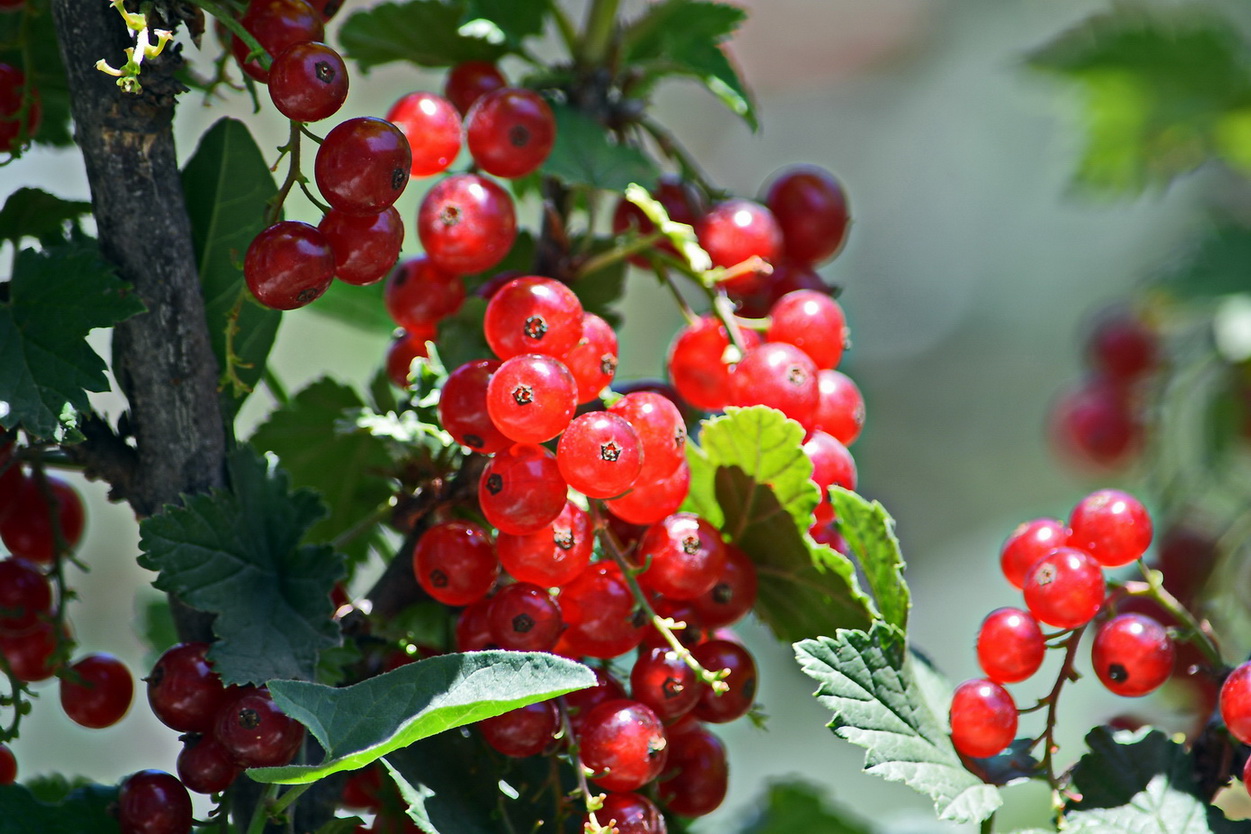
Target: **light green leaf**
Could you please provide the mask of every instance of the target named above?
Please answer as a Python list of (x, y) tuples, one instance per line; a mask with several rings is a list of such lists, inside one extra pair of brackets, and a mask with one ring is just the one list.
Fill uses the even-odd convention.
[(247, 773), (258, 781), (301, 785), (341, 771), (358, 769), (418, 740), (529, 704), (595, 685), (594, 673), (579, 663), (550, 654), (496, 651), (441, 655), (413, 663), (342, 689), (299, 681), (272, 681), (269, 688), (275, 702), (286, 714), (304, 724), (327, 752), (322, 764), (251, 769)]
[(917, 684), (903, 634), (897, 628), (877, 621), (868, 632), (840, 629), (834, 636), (802, 641), (794, 646), (802, 670), (820, 684), (815, 696), (834, 716), (830, 726), (836, 735), (866, 749), (866, 771), (891, 781), (899, 781), (933, 798), (940, 819), (972, 823), (988, 818), (1002, 802), (996, 789), (984, 783), (964, 768), (941, 720), (928, 709)]
[(613, 141), (605, 127), (593, 117), (568, 105), (551, 104), (556, 123), (556, 136), (551, 152), (539, 171), (543, 174), (560, 178), (570, 185), (581, 185), (613, 191), (623, 191), (630, 183), (655, 181), (659, 174), (653, 163), (638, 148)]
[(894, 530), (894, 521), (879, 502), (866, 500), (854, 492), (835, 485), (831, 491), (831, 499), (834, 507), (840, 533), (850, 546), (864, 573), (882, 619), (906, 633), (910, 594), (903, 573), (905, 566)]

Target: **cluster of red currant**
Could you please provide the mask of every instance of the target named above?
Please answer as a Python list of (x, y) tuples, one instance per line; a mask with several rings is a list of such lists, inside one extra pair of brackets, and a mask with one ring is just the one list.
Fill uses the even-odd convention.
[[(1112, 614), (1126, 596), (1124, 587), (1109, 594), (1103, 569), (1124, 566), (1141, 558), (1152, 540), (1153, 526), (1146, 509), (1131, 495), (1107, 488), (1086, 496), (1074, 508), (1067, 522), (1044, 517), (1020, 525), (1003, 545), (999, 565), (1012, 586), (1022, 589), (1027, 610), (1002, 608), (988, 614), (977, 636), (977, 656), (986, 678), (966, 681), (956, 688), (950, 711), (952, 742), (961, 754), (974, 758), (992, 756), (1006, 748), (1015, 738), (1019, 714), (1013, 699), (1003, 685), (1023, 681), (1039, 670), (1047, 647), (1063, 648), (1066, 659), (1056, 687), (1072, 674), (1071, 662), (1082, 634), (1090, 622), (1101, 616), (1091, 647), (1092, 666), (1101, 683), (1113, 693), (1131, 697), (1146, 695), (1164, 683), (1174, 671), (1175, 647), (1167, 629), (1156, 618), (1130, 611)], [(1039, 704), (1054, 708), (1056, 690)], [(1042, 625), (1061, 629), (1057, 634), (1044, 635)]]
[(1068, 459), (1094, 468), (1109, 469), (1122, 467), (1132, 461), (1143, 446), (1143, 388), (1161, 361), (1158, 335), (1141, 317), (1125, 306), (1107, 309), (1096, 321), (1086, 343), (1087, 378), (1060, 398), (1055, 405), (1050, 418), (1052, 435), (1056, 444)]
[[(105, 728), (118, 722), (130, 707), (134, 686), (132, 676), (122, 661), (106, 653), (88, 654), (68, 664), (73, 642), (63, 611), (67, 595), (61, 570), (62, 560), (71, 558), (84, 530), (84, 510), (79, 496), (67, 482), (42, 472), (25, 471), (11, 442), (0, 448), (0, 538), (10, 555), (0, 561), (0, 669), (10, 679), (10, 697), (16, 703), (24, 686), (58, 676), (61, 707), (70, 719), (86, 728)], [(16, 774), (16, 763), (11, 752), (0, 743), (0, 760), (8, 764), (0, 770), (0, 783), (11, 782)]]
[[(41, 119), (42, 111), (37, 91), (32, 86), (29, 90), (26, 77), (22, 70), (5, 63), (0, 63), (0, 153), (12, 152), (20, 136), (30, 137), (37, 131)], [(22, 113), (24, 105), (26, 112), (23, 120)], [(5, 10), (0, 3), (0, 11)]]

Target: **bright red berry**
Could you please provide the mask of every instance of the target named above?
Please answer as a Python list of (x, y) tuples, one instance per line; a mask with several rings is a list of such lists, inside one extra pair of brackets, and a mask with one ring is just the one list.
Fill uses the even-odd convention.
[[(758, 203), (743, 199), (731, 199), (713, 206), (695, 225), (698, 240), (711, 258), (714, 266), (733, 267), (755, 256), (769, 263), (778, 260), (782, 252), (782, 234), (777, 222), (770, 210)], [(723, 283), (727, 290), (742, 293), (749, 292), (759, 285), (759, 275), (755, 272), (748, 272)]]
[(691, 513), (676, 513), (650, 527), (640, 541), (633, 558), (641, 566), (647, 566), (637, 577), (641, 586), (675, 600), (692, 599), (710, 590), (721, 574), (725, 560), (725, 547), (719, 531), (704, 519)]
[(435, 325), (442, 319), (454, 314), (461, 306), (467, 293), (461, 277), (438, 268), (428, 257), (419, 255), (399, 263), (389, 274), (383, 292), (383, 300), (388, 313), (399, 326), (409, 330)]
[(1000, 561), (1001, 570), (1012, 586), (1023, 589), (1028, 571), (1037, 562), (1052, 551), (1067, 544), (1069, 531), (1063, 522), (1049, 518), (1040, 518), (1020, 524), (1009, 536), (1001, 548)]
[(520, 582), (527, 582), (545, 588), (562, 586), (576, 578), (590, 562), (594, 543), (594, 530), (588, 513), (572, 502), (567, 501), (559, 516), (549, 526), (527, 535), (499, 534), (496, 545), (501, 564), (510, 575)]
[(621, 497), (605, 500), (605, 505), (613, 515), (625, 522), (642, 525), (653, 524), (676, 512), (689, 493), (690, 477), (689, 467), (684, 459), (671, 476), (646, 484), (640, 478), (631, 490)]
[(1068, 545), (1084, 550), (1104, 567), (1119, 567), (1142, 557), (1152, 540), (1153, 526), (1148, 512), (1136, 498), (1120, 490), (1104, 489), (1090, 494), (1077, 503), (1070, 516)]
[(126, 714), (133, 696), (134, 682), (130, 672), (121, 661), (109, 654), (91, 654), (82, 658), (70, 666), (67, 675), (60, 680), (60, 699), (63, 710), (70, 719), (84, 727), (99, 729), (114, 725)]
[(373, 284), (387, 275), (398, 259), (404, 238), (404, 230), (402, 221), (395, 207), (389, 207), (378, 214), (351, 215), (332, 209), (324, 215), (318, 226), (330, 247), (335, 261), (335, 277), (346, 283), (358, 286)]
[(806, 353), (820, 369), (832, 369), (839, 365), (848, 337), (845, 315), (840, 305), (826, 293), (810, 290), (800, 290), (783, 295), (773, 306), (770, 312), (770, 322), (765, 339), (770, 342), (783, 342), (794, 345)]
[(699, 682), (692, 668), (670, 648), (658, 647), (649, 649), (641, 649), (631, 669), (630, 682), (632, 698), (650, 707), (662, 723), (671, 723), (692, 710), (700, 698)]
[(825, 431), (845, 446), (850, 446), (858, 439), (866, 418), (863, 396), (853, 380), (839, 371), (831, 369), (818, 370), (818, 387), (819, 397), (814, 429)]
[(668, 743), (661, 722), (650, 708), (636, 701), (616, 700), (600, 704), (591, 711), (583, 723), (579, 740), (582, 763), (595, 773), (589, 778), (603, 788), (612, 791), (631, 791), (655, 779), (664, 769), (668, 754)]
[(786, 258), (804, 264), (815, 264), (827, 260), (840, 250), (845, 240), (850, 220), (846, 195), (840, 183), (826, 171), (816, 166), (796, 166), (783, 171), (771, 182), (764, 201), (775, 217), (783, 239)]
[(747, 351), (730, 376), (732, 402), (739, 406), (764, 405), (777, 409), (788, 417), (797, 421), (807, 430), (811, 429), (816, 419), (819, 396), (816, 366), (806, 353), (793, 345), (780, 342), (767, 342)]
[(471, 522), (457, 520), (439, 523), (429, 528), (421, 537), (413, 553), (413, 566), (414, 574), (422, 588), (439, 602), (455, 606), (466, 605), (484, 597), (493, 586), (498, 574), (499, 566), (492, 544), (486, 532), (479, 526)]
[(617, 336), (610, 325), (596, 314), (584, 312), (582, 317), (581, 336), (577, 344), (561, 358), (575, 378), (578, 388), (578, 403), (582, 404), (594, 401), (606, 387), (612, 383), (618, 363), (619, 351)]
[(567, 629), (562, 639), (577, 655), (609, 659), (625, 653), (638, 646), (643, 637), (646, 618), (636, 604), (629, 586), (615, 562), (597, 562), (588, 566), (579, 577), (561, 588), (558, 599)]
[(998, 754), (1014, 740), (1018, 724), (1018, 713), (1011, 695), (1000, 685), (992, 681), (975, 679), (963, 682), (955, 689), (950, 709), (951, 734), (953, 745), (960, 754), (973, 758), (983, 758)]
[(636, 482), (643, 463), (643, 454), (640, 441), (629, 421), (617, 414), (601, 411), (580, 415), (570, 422), (562, 435), (557, 448), (557, 459), (562, 476), (570, 486), (591, 498), (608, 498), (623, 493)]
[(545, 528), (559, 516), (566, 503), (567, 488), (553, 454), (541, 446), (530, 444), (516, 444), (496, 454), (487, 464), (482, 473), (478, 493), (479, 503), (486, 519), (500, 531), (516, 535), (534, 533)]
[(1042, 663), (1045, 652), (1045, 641), (1037, 620), (1027, 612), (1016, 608), (1005, 607), (994, 610), (983, 620), (977, 636), (976, 649), (979, 663), (989, 679), (1001, 684), (1014, 683), (1025, 680), (1036, 672)]
[(305, 306), (320, 297), (329, 287), (333, 279), (336, 265), (335, 256), (324, 234), (315, 227), (299, 221), (280, 221), (264, 230), (253, 239), (245, 255), (244, 276), (249, 289), (258, 302), (273, 309), (288, 310)]
[(541, 96), (531, 90), (520, 88), (503, 88), (481, 95), (465, 117), (466, 142), (476, 164), (487, 173), (509, 179), (524, 176), (537, 170), (550, 153), (555, 139), (556, 124), (551, 109)]
[(1092, 619), (1102, 605), (1105, 594), (1105, 580), (1099, 564), (1083, 551), (1068, 547), (1062, 547), (1054, 550), (1031, 567), (1026, 576), (1023, 589), (1025, 601), (1031, 613), (1040, 621), (1059, 628), (1070, 629), (1084, 625)]
[(562, 627), (560, 607), (544, 589), (529, 583), (519, 582), (501, 588), (491, 599), (488, 611), (489, 624), (493, 642), (502, 648), (523, 651), (548, 651), (554, 646)]
[(1153, 618), (1134, 613), (1124, 613), (1109, 620), (1098, 627), (1091, 649), (1092, 665), (1102, 684), (1113, 693), (1129, 697), (1143, 696), (1153, 691), (1165, 682), (1173, 672), (1175, 655), (1173, 642), (1164, 626)]
[(447, 177), (431, 188), (422, 200), (418, 215), (418, 234), (428, 257), (442, 269), (459, 274), (471, 274), (487, 270), (499, 263), (513, 246), (517, 233), (515, 213), (512, 198), (495, 182), (475, 174), (459, 174)]
[(670, 735), (670, 753), (665, 776), (658, 784), (661, 799), (668, 811), (686, 817), (700, 817), (710, 813), (721, 805), (727, 795), (728, 785), (728, 759), (725, 747), (717, 736), (702, 726), (696, 724), (685, 730), (674, 728)]
[(131, 775), (122, 784), (117, 796), (117, 818), (122, 834), (189, 834), (192, 827), (192, 803), (186, 789), (178, 779), (164, 771), (144, 770)]
[[(670, 379), (681, 397), (696, 408), (712, 411), (719, 410), (734, 402), (731, 387), (731, 367), (740, 357), (731, 347), (730, 339), (723, 325), (712, 316), (706, 316), (680, 330), (670, 346), (667, 363)], [(761, 338), (753, 331), (743, 331), (745, 347), (749, 349), (760, 344)]]
[(1221, 686), (1219, 697), (1219, 709), (1223, 720), (1231, 735), (1244, 744), (1251, 744), (1251, 662), (1246, 662), (1237, 667), (1230, 673)]
[[(288, 49), (296, 44), (324, 40), (324, 19), (304, 0), (252, 0), (239, 22), (259, 43), (274, 60)], [(262, 68), (258, 58), (248, 59), (251, 48), (237, 36), (233, 36), (231, 44), (232, 53), (248, 75), (258, 82), (268, 83), (270, 71)]]
[(565, 285), (552, 279), (538, 276), (525, 276), (511, 280), (495, 292), (488, 302), (483, 321), (483, 331), (488, 344), (501, 360), (524, 354), (541, 354), (559, 358), (574, 348), (582, 337), (583, 308), (577, 296)]
[(426, 177), (443, 172), (454, 162), (460, 151), (462, 127), (460, 115), (447, 99), (425, 92), (414, 92), (401, 97), (387, 113), (386, 119), (396, 125), (404, 134), (410, 145), (412, 157), (410, 172), (412, 177)]
[(348, 94), (349, 81), (346, 66), (340, 54), (325, 43), (306, 42), (293, 45), (275, 57), (270, 69), (269, 92), (275, 107), (288, 118), (303, 122), (317, 122), (332, 116), (340, 109)]
[(492, 374), (487, 387), (487, 408), (492, 421), (502, 433), (518, 443), (542, 443), (555, 437), (568, 427), (576, 409), (577, 399), (577, 383), (562, 362), (552, 357), (536, 354), (524, 354), (507, 359)]
[(648, 484), (672, 475), (684, 460), (687, 435), (686, 427), (680, 411), (669, 398), (657, 393), (645, 391), (626, 394), (607, 410), (626, 419), (636, 432), (642, 449), (643, 463), (636, 483)]

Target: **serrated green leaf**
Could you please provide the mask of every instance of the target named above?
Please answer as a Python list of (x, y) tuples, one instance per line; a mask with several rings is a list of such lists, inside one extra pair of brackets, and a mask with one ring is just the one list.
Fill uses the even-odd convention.
[[(393, 488), (388, 474), (392, 463), (386, 441), (364, 430), (351, 430), (339, 422), (352, 411), (363, 407), (364, 403), (354, 389), (323, 377), (305, 388), (272, 413), (253, 435), (251, 442), (257, 450), (274, 452), (291, 478), (293, 486), (311, 488), (321, 496), (328, 509), (327, 516), (309, 528), (305, 542), (329, 542), (371, 515), (392, 494)], [(341, 549), (352, 559), (359, 560), (367, 554), (370, 540), (368, 536), (358, 536)]]
[(906, 633), (908, 613), (911, 605), (909, 590), (904, 578), (904, 563), (894, 531), (894, 521), (879, 502), (866, 500), (854, 492), (835, 485), (830, 492), (840, 533), (847, 542), (858, 560), (882, 619)]
[(1181, 300), (1208, 299), (1251, 292), (1251, 278), (1245, 266), (1251, 261), (1251, 229), (1226, 224), (1206, 234), (1171, 268), (1161, 275), (1157, 287)]
[(725, 415), (704, 422), (698, 444), (688, 443), (687, 457), (691, 472), (690, 491), (682, 509), (702, 515), (752, 558), (758, 573), (757, 614), (779, 638), (790, 642), (841, 628), (867, 627), (875, 617), (872, 601), (860, 589), (852, 562), (829, 547), (815, 543), (806, 532), (819, 498), (819, 488), (811, 481), (812, 463), (802, 449), (803, 428), (776, 410), (762, 406), (727, 409)]
[(731, 36), (746, 18), (746, 10), (729, 4), (699, 0), (664, 0), (650, 6), (644, 16), (631, 25), (624, 38), (624, 59), (627, 64), (636, 65), (653, 79), (671, 75), (684, 75), (696, 77), (733, 112), (742, 117), (754, 131), (759, 126), (752, 97), (723, 51), (721, 44)]
[(1247, 161), (1239, 139), (1251, 105), (1251, 49), (1235, 27), (1209, 9), (1191, 5), (1169, 8), (1122, 4), (1112, 11), (1093, 16), (1028, 56), (1029, 66), (1064, 77), (1079, 86), (1085, 98), (1086, 148), (1076, 175), (1079, 184), (1093, 190), (1132, 193), (1163, 184), (1233, 147), (1226, 160), (1237, 165)]
[(514, 0), (465, 0), (460, 29), (461, 34), (478, 37), (493, 43), (503, 43), (515, 50), (526, 38), (541, 34), (545, 26), (547, 7), (545, 3), (521, 2)]
[(230, 489), (187, 497), (183, 506), (170, 507), (140, 523), (140, 565), (160, 573), (154, 584), (157, 589), (178, 595), (187, 605), (216, 615), (212, 627), (218, 638), (208, 654), (226, 684), (263, 683), (278, 678), (313, 678), (319, 650), (339, 644), (339, 630), (331, 619), (330, 591), (344, 572), (342, 557), (326, 546), (299, 545), (309, 527), (326, 514), (316, 494), (310, 490), (290, 491), (288, 474), (265, 464), (250, 448), (242, 447), (229, 457)]
[(987, 819), (1002, 802), (996, 789), (985, 784), (964, 768), (941, 720), (930, 711), (918, 691), (902, 632), (886, 623), (876, 622), (869, 631), (840, 630), (834, 635), (795, 643), (796, 657), (804, 672), (820, 684), (815, 697), (835, 715), (829, 725), (837, 736), (866, 749), (865, 771), (892, 781), (900, 781), (932, 798), (940, 819), (969, 823)]
[(304, 724), (327, 752), (323, 763), (248, 770), (255, 780), (284, 784), (304, 784), (341, 771), (358, 769), (418, 740), (529, 704), (595, 685), (595, 677), (589, 669), (573, 661), (546, 653), (488, 651), (436, 656), (404, 666), (343, 689), (297, 681), (274, 681), (269, 685), (274, 701), (286, 714)]
[(91, 784), (75, 788), (57, 802), (43, 802), (28, 788), (20, 784), (0, 785), (0, 834), (30, 834), (35, 831), (41, 834), (112, 834), (119, 831), (118, 823), (110, 808), (116, 801), (117, 788)]
[(58, 45), (57, 31), (51, 10), (51, 0), (27, 0), (23, 14), (0, 14), (0, 62), (19, 68), (25, 67), (28, 78), (38, 92), (41, 111), (40, 123), (32, 137), (37, 144), (64, 147), (75, 143), (70, 130), (71, 112), (68, 82)]
[(66, 225), (91, 212), (92, 208), (90, 202), (65, 200), (39, 189), (23, 187), (9, 195), (0, 211), (0, 240), (7, 240), (16, 244), (21, 239), (27, 237), (36, 238), (46, 248), (66, 241)]
[(460, 32), (465, 11), (463, 3), (432, 0), (407, 0), (401, 3), (390, 2), (357, 12), (345, 21), (339, 33), (340, 41), (349, 57), (358, 63), (362, 70), (394, 61), (407, 61), (426, 67), (445, 67), (472, 60), (495, 61), (510, 50), (504, 42), (493, 43), (482, 36), (490, 34), (482, 31)]
[(869, 834), (872, 830), (868, 825), (842, 809), (836, 811), (829, 808), (820, 789), (813, 785), (797, 781), (785, 781), (769, 785), (765, 801), (756, 803), (760, 809), (740, 834)]
[[(235, 372), (249, 392), (260, 380), (281, 319), (281, 313), (253, 302), (244, 285), (241, 263), (251, 240), (266, 227), (265, 213), (268, 201), (278, 193), (272, 175), (258, 146), (242, 122), (222, 117), (203, 136), (195, 152), (181, 174), (191, 226), (211, 343), (219, 368), (226, 368), (227, 329), (232, 326), (231, 314), (241, 298), (232, 348), (239, 361)], [(232, 416), (247, 396), (247, 391), (236, 395), (231, 385), (224, 386), (222, 400)]]
[(142, 304), (115, 275), (99, 253), (94, 241), (85, 240), (39, 252), (23, 249), (17, 257), (7, 299), (0, 302), (0, 389), (9, 408), (0, 417), (0, 426), (8, 429), (20, 424), (35, 437), (52, 438), (75, 410), (89, 410), (88, 391), (108, 391), (105, 364), (85, 339), (92, 329), (111, 326), (145, 310)]
[(653, 163), (637, 148), (612, 141), (606, 128), (593, 117), (570, 106), (557, 103), (551, 105), (556, 122), (556, 136), (551, 152), (540, 169), (541, 173), (559, 178), (569, 185), (581, 185), (613, 191), (623, 191), (630, 183), (655, 181), (659, 173)]
[(1146, 728), (1136, 731), (1114, 731), (1106, 727), (1096, 727), (1085, 737), (1089, 750), (1073, 769), (1073, 784), (1083, 799), (1066, 808), (1066, 830), (1079, 834), (1135, 834), (1146, 831), (1159, 831), (1171, 834), (1220, 834), (1251, 831), (1251, 821), (1229, 822), (1218, 808), (1207, 805), (1198, 794), (1194, 761), (1183, 745), (1173, 741), (1161, 731)]

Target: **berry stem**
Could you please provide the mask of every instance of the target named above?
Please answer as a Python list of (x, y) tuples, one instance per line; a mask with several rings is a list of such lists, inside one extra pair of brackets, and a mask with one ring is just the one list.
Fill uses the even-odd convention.
[(1045, 704), (1047, 708), (1045, 731), (1031, 743), (1031, 749), (1040, 743), (1044, 744), (1043, 759), (1041, 765), (1046, 779), (1052, 790), (1052, 803), (1058, 817), (1062, 814), (1064, 802), (1061, 793), (1061, 786), (1059, 778), (1055, 773), (1054, 754), (1058, 749), (1054, 737), (1059, 696), (1063, 687), (1066, 682), (1077, 678), (1074, 666), (1076, 651), (1086, 627), (1082, 626), (1071, 632), (1064, 642), (1065, 655), (1054, 685), (1050, 692), (1040, 700), (1038, 706)]
[(262, 834), (269, 816), (269, 810), (276, 797), (278, 786), (274, 784), (269, 784), (265, 788), (259, 800), (255, 806), (245, 834)]
[(265, 70), (269, 70), (273, 59), (255, 37), (242, 25), (234, 14), (224, 5), (214, 0), (192, 0), (193, 4), (208, 13), (232, 33), (240, 38), (249, 47), (250, 53)]
[(1181, 624), (1181, 639), (1191, 642), (1199, 648), (1215, 669), (1220, 669), (1224, 664), (1219, 648), (1209, 626), (1200, 622), (1170, 593), (1162, 585), (1162, 575), (1159, 571), (1150, 569), (1139, 559), (1138, 564), (1146, 582), (1125, 582), (1125, 592), (1131, 596), (1145, 596), (1154, 600)]
[(584, 67), (597, 67), (604, 64), (609, 55), (617, 28), (617, 16), (619, 0), (593, 0), (587, 11), (585, 27), (578, 62)]
[(287, 175), (278, 193), (271, 201), (266, 216), (266, 222), (271, 225), (277, 222), (281, 217), (281, 213), (284, 202), (294, 186), (302, 180), (300, 169), (300, 153), (301, 123), (291, 119), (290, 124), (289, 140), (287, 144), (279, 148), (281, 162), (281, 156), (289, 154), (288, 170)]
[(251, 388), (244, 383), (237, 373), (237, 368), (249, 368), (253, 366), (249, 363), (243, 362), (234, 349), (235, 339), (238, 335), (240, 330), (238, 322), (243, 306), (248, 295), (248, 290), (242, 285), (228, 316), (225, 334), (225, 367), (222, 372), (219, 387), (224, 389), (228, 384), (231, 389), (233, 396), (238, 397), (251, 392)]
[(651, 259), (653, 269), (659, 280), (672, 295), (687, 324), (692, 325), (698, 321), (699, 317), (690, 306), (682, 294), (667, 267), (657, 259)]
[(588, 834), (609, 834), (609, 829), (601, 825), (596, 818), (595, 812), (602, 807), (602, 795), (592, 795), (587, 780), (588, 769), (583, 763), (580, 757), (580, 747), (572, 728), (564, 698), (560, 697), (558, 701), (561, 729), (569, 744), (569, 754), (577, 780), (578, 790), (582, 795), (589, 820)]
[(576, 31), (570, 18), (557, 0), (548, 0), (547, 5), (549, 12), (556, 23), (557, 29), (565, 46), (571, 57), (576, 57), (578, 52), (578, 39)]
[(666, 236), (658, 231), (645, 235), (634, 237), (621, 244), (586, 259), (578, 267), (576, 271), (576, 277), (580, 279), (621, 261), (633, 255), (641, 252), (664, 240)]
[(725, 195), (724, 190), (712, 184), (694, 158), (670, 132), (659, 124), (647, 119), (642, 119), (637, 123), (653, 140), (660, 151), (673, 162), (677, 164), (684, 179), (694, 182), (709, 196), (718, 199)]
[(277, 818), (291, 805), (316, 783), (308, 783), (293, 786), (280, 796), (277, 797), (270, 806), (269, 815), (272, 818)]

